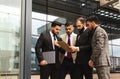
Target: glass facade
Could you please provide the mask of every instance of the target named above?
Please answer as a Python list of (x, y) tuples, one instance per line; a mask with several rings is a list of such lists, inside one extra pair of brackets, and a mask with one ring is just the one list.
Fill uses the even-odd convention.
[[(38, 64), (35, 53), (35, 48), (34, 50), (36, 42), (38, 38), (41, 33), (42, 32), (46, 30), (46, 29), (50, 29), (51, 23), (52, 21), (56, 20), (64, 24), (66, 21), (66, 20), (67, 19), (56, 16), (52, 15), (47, 15), (43, 13), (32, 12), (32, 42), (31, 53), (32, 51), (31, 56), (31, 69), (32, 71), (39, 70)], [(62, 26), (60, 34), (65, 33), (64, 28), (64, 26)], [(48, 17), (47, 19), (45, 18)]]
[[(27, 79), (28, 78), (24, 76), (30, 76), (26, 74), (30, 74), (29, 69), (31, 63), (31, 70), (34, 74), (34, 72), (39, 72), (38, 62), (36, 58), (35, 51), (35, 45), (38, 38), (41, 33), (42, 32), (50, 28), (51, 22), (55, 20), (59, 21), (59, 22), (63, 23), (59, 36), (60, 35), (64, 33), (65, 33), (64, 26), (64, 24), (68, 21), (75, 23), (75, 19), (79, 17), (80, 15), (87, 16), (87, 14), (91, 13), (92, 9), (94, 9), (97, 7), (95, 3), (93, 2), (91, 6), (89, 3), (90, 3), (89, 0), (87, 2), (87, 4), (81, 4), (81, 6), (80, 7), (79, 1), (85, 1), (83, 0), (32, 0), (32, 6), (29, 4), (31, 0), (0, 0), (0, 79), (23, 79), (23, 78)], [(100, 24), (107, 32), (109, 37), (109, 45), (111, 62), (112, 62), (111, 68), (114, 72), (119, 71), (120, 71), (120, 31), (119, 24), (115, 26), (114, 26), (111, 21), (111, 24), (109, 24), (109, 27), (104, 25)], [(28, 7), (30, 8), (31, 6), (32, 10), (32, 17), (28, 18), (30, 11), (28, 11)], [(29, 57), (29, 51), (31, 54), (31, 60), (27, 57)], [(85, 5), (87, 5), (88, 3), (89, 5), (87, 11)], [(30, 21), (30, 23), (26, 21), (28, 20), (32, 20), (32, 24)], [(75, 33), (77, 33), (76, 27), (75, 29)], [(14, 75), (14, 77), (12, 76), (10, 75)], [(112, 14), (109, 15), (112, 16)], [(28, 25), (31, 24), (33, 25)], [(31, 40), (33, 41), (28, 41)], [(31, 31), (31, 35), (30, 33)], [(30, 47), (30, 51), (29, 49)], [(30, 64), (29, 62), (30, 60)]]
[[(32, 29), (28, 29), (31, 28), (31, 12), (32, 8), (26, 8), (28, 7), (32, 7), (32, 1), (30, 0), (0, 0), (0, 79), (30, 79), (30, 55), (29, 51), (30, 53), (31, 44), (27, 42), (31, 42), (30, 37), (31, 39), (31, 31), (27, 31)], [(27, 27), (29, 26), (29, 28)]]
[[(14, 78), (14, 79), (18, 79), (19, 72), (19, 68), (20, 60), (19, 61), (20, 54), (19, 56), (20, 50), (20, 38), (21, 28), (20, 30), (21, 26), (21, 0), (0, 0), (0, 76), (1, 74), (0, 79), (8, 79), (8, 75), (11, 74), (16, 74)], [(11, 77), (13, 76), (9, 77), (9, 78), (13, 78)], [(4, 75), (6, 76), (1, 76)]]
[[(75, 25), (75, 19), (79, 17), (82, 13), (80, 14), (76, 12), (77, 13), (70, 11), (69, 12), (69, 7), (67, 10), (66, 8), (62, 9), (61, 8), (59, 10), (58, 6), (60, 7), (60, 4), (63, 2), (66, 3), (68, 2), (66, 1), (62, 1), (62, 0), (61, 1), (59, 0), (58, 2), (60, 1), (61, 3), (58, 3), (58, 5), (57, 4), (57, 0), (56, 3), (55, 9), (54, 7), (55, 6), (51, 5), (55, 3), (51, 1), (53, 0), (49, 0), (48, 1), (49, 2), (45, 1), (40, 1), (42, 2), (37, 4), (39, 4), (38, 8), (33, 7), (35, 6), (34, 1), (33, 2), (32, 22), (32, 45), (31, 52), (32, 50), (31, 58), (32, 56), (31, 61), (32, 59), (31, 63), (32, 67), (31, 68), (32, 71), (36, 71), (39, 70), (38, 63), (35, 55), (35, 51), (34, 47), (39, 36), (41, 32), (45, 31), (45, 30), (50, 28), (50, 23), (55, 20), (59, 21), (59, 22), (63, 23), (63, 26), (62, 27), (59, 35), (63, 33), (65, 33), (64, 26), (64, 24), (67, 22), (65, 21), (70, 21), (74, 23)], [(116, 71), (120, 71), (120, 52), (119, 54), (120, 50), (120, 31), (117, 31), (117, 33), (114, 32), (116, 32), (115, 28), (114, 30), (112, 24), (108, 26), (103, 26), (101, 23), (100, 26), (104, 28), (107, 32), (109, 37), (109, 46), (111, 62), (112, 66), (111, 64), (111, 70)], [(66, 6), (67, 8), (67, 6), (72, 4), (72, 3), (68, 3), (69, 4), (61, 5), (62, 6)], [(77, 33), (76, 27), (75, 29), (75, 33)], [(77, 1), (73, 1), (73, 4), (74, 3)], [(71, 1), (73, 0), (68, 1), (69, 2)], [(52, 2), (50, 3), (49, 1), (50, 1)], [(85, 16), (85, 14), (82, 15)], [(48, 6), (49, 4), (49, 8)], [(44, 11), (43, 9), (44, 7)], [(74, 10), (76, 10), (75, 8)], [(77, 4), (76, 5), (77, 7)]]

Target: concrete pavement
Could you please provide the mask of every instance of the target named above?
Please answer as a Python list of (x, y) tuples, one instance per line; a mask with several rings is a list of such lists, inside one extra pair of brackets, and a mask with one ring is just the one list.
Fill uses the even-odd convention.
[[(17, 75), (3, 75), (5, 76), (0, 76), (0, 79), (19, 79)], [(111, 73), (111, 79), (120, 79), (120, 73)], [(40, 76), (38, 75), (31, 75), (31, 79), (40, 79)], [(93, 74), (93, 79), (98, 79), (96, 74)], [(65, 79), (70, 79), (70, 76), (68, 74)]]
[[(120, 73), (111, 73), (111, 79), (120, 79)], [(33, 75), (32, 74), (31, 79), (40, 79), (39, 75)], [(98, 79), (97, 76), (97, 74), (93, 74), (93, 79)], [(65, 79), (70, 79), (70, 76), (68, 74)]]

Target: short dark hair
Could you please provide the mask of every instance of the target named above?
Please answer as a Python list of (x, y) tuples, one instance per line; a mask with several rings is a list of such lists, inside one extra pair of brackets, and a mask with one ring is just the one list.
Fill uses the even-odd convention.
[(82, 16), (78, 18), (77, 21), (79, 21), (83, 24), (86, 23), (86, 19)]
[(72, 22), (66, 22), (65, 24), (65, 28), (66, 27), (70, 25), (74, 25), (73, 24)]
[(87, 23), (87, 21), (91, 22), (94, 21), (97, 25), (98, 23), (98, 17), (94, 15), (92, 15), (88, 17), (86, 21)]
[(62, 24), (61, 23), (57, 21), (53, 21), (51, 25), (51, 27), (55, 27), (56, 25), (61, 26)]

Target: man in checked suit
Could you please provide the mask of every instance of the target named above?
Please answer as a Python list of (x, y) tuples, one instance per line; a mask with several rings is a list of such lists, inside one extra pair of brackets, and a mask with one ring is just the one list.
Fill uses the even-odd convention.
[(92, 79), (92, 75), (93, 69), (89, 66), (88, 61), (90, 60), (91, 52), (92, 54), (90, 43), (91, 38), (90, 40), (90, 38), (89, 31), (86, 26), (86, 22), (85, 18), (81, 17), (76, 20), (76, 25), (79, 32), (79, 34), (77, 36), (76, 42), (75, 46), (71, 46), (72, 52), (77, 52), (77, 54), (75, 62), (75, 68), (74, 75), (74, 79), (84, 79), (85, 76), (85, 79)]
[(88, 16), (86, 23), (87, 23), (87, 27), (91, 30), (92, 38), (91, 47), (92, 45), (92, 50), (91, 61), (90, 59), (89, 64), (91, 67), (95, 67), (96, 69), (97, 75), (98, 73), (98, 78), (101, 79), (110, 79), (110, 63), (109, 52), (108, 48), (109, 50), (108, 43), (108, 36), (105, 30), (98, 25), (98, 18), (95, 16), (90, 16), (89, 18)]
[[(58, 79), (60, 78), (59, 73), (60, 75), (60, 64), (59, 57), (59, 53), (61, 49), (57, 43), (56, 41), (61, 41), (63, 40), (56, 35), (59, 33), (61, 27), (61, 23), (60, 23), (56, 21), (52, 22), (50, 30), (48, 30), (42, 33), (41, 34), (37, 41), (35, 49), (37, 58), (40, 66), (40, 79), (49, 79), (50, 76), (50, 79)], [(54, 64), (50, 64), (44, 59), (43, 54), (44, 52), (48, 52), (46, 51), (55, 51), (56, 55), (55, 54), (56, 58), (56, 63)]]
[[(70, 75), (70, 78), (73, 79), (74, 67), (74, 65), (76, 57), (76, 53), (73, 53), (69, 52), (70, 54), (69, 56), (67, 51), (66, 53), (65, 51), (65, 54), (61, 56), (63, 59), (63, 61), (61, 67), (61, 74), (60, 79), (65, 79), (67, 73), (71, 74)], [(76, 41), (77, 34), (74, 33), (73, 30), (74, 32), (74, 27), (72, 22), (67, 22), (65, 25), (65, 29), (66, 33), (61, 35), (60, 37), (61, 37), (64, 42), (68, 43), (68, 39), (70, 39), (70, 46), (74, 46)]]

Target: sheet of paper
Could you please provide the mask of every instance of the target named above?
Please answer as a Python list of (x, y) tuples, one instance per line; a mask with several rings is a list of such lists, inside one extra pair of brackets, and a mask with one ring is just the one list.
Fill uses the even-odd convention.
[(64, 41), (58, 41), (58, 43), (62, 48), (68, 52), (71, 52), (71, 48), (70, 50), (68, 43), (67, 45)]
[(47, 64), (54, 64), (55, 62), (55, 51), (49, 51), (47, 52), (42, 52), (43, 54), (44, 59), (49, 63)]

